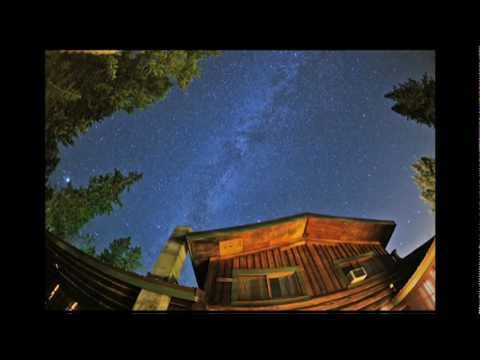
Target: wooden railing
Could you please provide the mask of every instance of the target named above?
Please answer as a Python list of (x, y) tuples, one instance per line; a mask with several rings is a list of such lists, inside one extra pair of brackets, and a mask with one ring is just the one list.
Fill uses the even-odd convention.
[(46, 231), (47, 259), (47, 268), (50, 273), (55, 273), (56, 278), (62, 282), (62, 288), (67, 289), (77, 297), (81, 297), (88, 303), (99, 309), (131, 309), (141, 289), (150, 291), (186, 301), (195, 302), (200, 301), (202, 292), (200, 289), (183, 286), (153, 277), (143, 276), (116, 268), (104, 263), (93, 257), (86, 254), (50, 233)]

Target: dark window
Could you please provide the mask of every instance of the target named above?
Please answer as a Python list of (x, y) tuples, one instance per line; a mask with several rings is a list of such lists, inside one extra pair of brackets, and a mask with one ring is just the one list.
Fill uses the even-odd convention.
[(239, 283), (238, 300), (260, 300), (269, 299), (267, 279), (266, 276), (242, 276), (238, 278)]
[(345, 276), (348, 276), (349, 272), (354, 269), (355, 269), (355, 266), (351, 265), (347, 265), (343, 267), (342, 268), (343, 272)]
[(280, 268), (278, 272), (268, 269), (264, 275), (261, 271), (253, 270), (256, 273), (248, 274), (248, 270), (236, 276), (236, 291), (235, 301), (248, 301), (267, 300), (289, 298), (305, 296), (304, 290), (300, 276), (298, 272), (294, 270), (285, 271)]
[(270, 283), (272, 296), (273, 298), (277, 298), (282, 296), (282, 291), (280, 283), (280, 278), (272, 278), (274, 279), (270, 279)]
[(356, 276), (354, 277), (359, 277), (365, 275), (366, 273), (363, 268), (358, 268), (354, 270), (353, 273)]

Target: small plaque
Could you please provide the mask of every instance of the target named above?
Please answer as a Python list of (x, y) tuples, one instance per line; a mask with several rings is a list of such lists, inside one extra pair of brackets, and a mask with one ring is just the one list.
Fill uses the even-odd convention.
[(220, 256), (225, 256), (237, 254), (242, 252), (243, 250), (243, 239), (234, 239), (232, 240), (220, 241), (219, 246)]

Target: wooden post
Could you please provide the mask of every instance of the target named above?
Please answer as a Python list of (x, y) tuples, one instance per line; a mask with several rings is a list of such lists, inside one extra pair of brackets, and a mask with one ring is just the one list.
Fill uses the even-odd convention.
[[(180, 277), (182, 268), (185, 261), (187, 252), (186, 247), (186, 242), (183, 236), (193, 230), (189, 227), (176, 227), (166, 244), (153, 268), (152, 274), (165, 280), (166, 281), (177, 281)], [(139, 294), (133, 308), (134, 311), (144, 310), (155, 311), (167, 311), (171, 298), (167, 295), (163, 295), (142, 289)]]

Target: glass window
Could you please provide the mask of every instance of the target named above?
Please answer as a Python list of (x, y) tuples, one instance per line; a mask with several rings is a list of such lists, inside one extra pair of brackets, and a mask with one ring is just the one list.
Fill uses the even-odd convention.
[(243, 301), (259, 301), (266, 300), (285, 299), (306, 296), (304, 289), (303, 280), (302, 276), (295, 267), (288, 268), (237, 270), (233, 273), (232, 302)]

